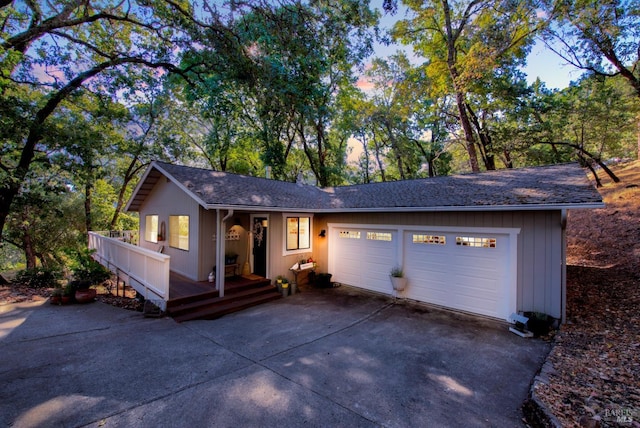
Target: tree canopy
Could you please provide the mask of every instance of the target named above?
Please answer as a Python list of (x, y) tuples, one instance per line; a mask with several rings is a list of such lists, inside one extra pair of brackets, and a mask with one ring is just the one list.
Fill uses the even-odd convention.
[[(637, 157), (640, 92), (639, 78), (640, 8), (634, 0), (426, 0), (384, 1), (380, 12), (363, 0), (265, 0), (193, 2), (186, 0), (54, 0), (47, 2), (1, 1), (0, 11), (0, 241), (20, 250), (29, 265), (60, 262), (63, 248), (83, 244), (86, 230), (136, 228), (136, 217), (121, 211), (136, 181), (148, 163), (156, 159), (251, 175), (266, 175), (283, 180), (303, 180), (321, 186), (430, 177), (454, 172), (487, 170), (579, 160), (587, 167), (609, 159)], [(550, 90), (540, 81), (528, 83), (522, 71), (533, 43), (541, 43), (586, 73), (567, 88)], [(374, 46), (394, 39), (405, 44), (408, 50), (374, 58)], [(378, 28), (381, 15), (399, 13), (389, 35)], [(54, 244), (40, 239), (44, 229), (56, 234)]]

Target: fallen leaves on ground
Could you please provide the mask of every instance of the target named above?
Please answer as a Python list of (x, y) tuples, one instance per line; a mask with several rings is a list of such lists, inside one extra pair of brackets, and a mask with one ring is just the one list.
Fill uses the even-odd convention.
[(554, 346), (548, 358), (553, 364), (554, 372), (549, 375), (549, 384), (537, 386), (537, 395), (558, 419), (563, 426), (623, 426), (640, 427), (640, 273), (638, 269), (640, 258), (640, 187), (640, 161), (614, 169), (623, 182), (607, 184), (600, 190), (607, 208), (594, 210), (570, 211), (567, 224), (568, 254), (567, 291), (567, 322), (554, 337)]
[[(0, 305), (5, 305), (26, 302), (40, 302), (48, 299), (53, 292), (53, 288), (31, 288), (25, 285), (14, 283), (10, 283), (12, 284), (0, 286)], [(121, 308), (141, 312), (143, 308), (143, 303), (134, 298), (136, 292), (128, 288), (124, 296), (116, 296), (106, 288), (101, 286), (97, 288), (98, 293), (96, 299), (104, 303)], [(118, 294), (123, 294), (121, 287)]]

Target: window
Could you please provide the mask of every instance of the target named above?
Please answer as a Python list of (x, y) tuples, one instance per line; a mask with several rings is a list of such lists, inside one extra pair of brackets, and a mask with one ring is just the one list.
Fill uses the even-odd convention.
[(415, 244), (421, 244), (442, 245), (446, 245), (446, 236), (440, 235), (413, 234), (412, 242)]
[(361, 235), (359, 231), (340, 231), (339, 233), (339, 237), (345, 239), (360, 239)]
[(461, 246), (475, 247), (484, 248), (496, 248), (496, 238), (482, 237), (470, 237), (460, 236), (456, 238), (456, 245)]
[(169, 244), (171, 247), (189, 251), (189, 216), (181, 215), (173, 215), (169, 217)]
[(158, 242), (158, 215), (145, 215), (145, 240), (149, 242), (156, 243)]
[(310, 249), (311, 243), (311, 237), (310, 233), (311, 229), (311, 217), (287, 216), (286, 219), (286, 251), (306, 250)]
[(392, 233), (386, 232), (367, 232), (367, 240), (388, 241), (392, 241)]

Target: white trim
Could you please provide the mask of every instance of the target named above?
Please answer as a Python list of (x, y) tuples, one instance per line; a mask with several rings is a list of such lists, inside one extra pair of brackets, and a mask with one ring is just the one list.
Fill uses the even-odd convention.
[[(402, 267), (405, 258), (404, 249), (404, 240), (406, 232), (421, 232), (428, 231), (448, 233), (496, 234), (508, 236), (509, 242), (508, 265), (508, 281), (506, 301), (509, 306), (508, 313), (516, 312), (517, 308), (517, 301), (518, 285), (517, 281), (518, 275), (517, 269), (518, 263), (518, 236), (522, 228), (445, 226), (421, 225), (366, 224), (350, 223), (327, 223), (329, 237), (334, 236), (333, 231), (337, 229), (345, 228), (362, 229), (383, 230), (387, 231), (392, 230), (397, 232), (398, 237), (396, 241), (397, 249), (396, 253), (397, 255), (396, 264)], [(327, 244), (328, 260), (328, 266), (329, 272), (335, 271), (337, 263), (333, 255), (337, 252), (331, 248), (336, 244), (330, 239)]]
[[(311, 253), (313, 250), (313, 217), (314, 217), (313, 213), (305, 212), (282, 212), (282, 216), (283, 220), (282, 225), (282, 255), (285, 256), (300, 254)], [(293, 250), (287, 250), (287, 226), (286, 221), (287, 217), (309, 217), (310, 221), (309, 228), (309, 248)]]

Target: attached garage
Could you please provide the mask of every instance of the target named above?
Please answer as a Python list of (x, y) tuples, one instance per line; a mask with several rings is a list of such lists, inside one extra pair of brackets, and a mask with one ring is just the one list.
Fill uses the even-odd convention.
[(516, 309), (517, 281), (517, 239), (519, 228), (473, 228), (459, 229), (447, 227), (408, 228), (400, 225), (392, 226), (367, 225), (361, 226), (343, 224), (335, 225), (329, 224), (331, 241), (329, 264), (335, 281), (386, 294), (394, 293), (389, 278), (389, 273), (394, 266), (401, 266), (410, 285), (397, 296), (468, 312), (507, 320)]
[[(228, 239), (215, 239), (246, 219), (261, 217), (268, 221), (269, 243), (265, 275), (294, 277), (289, 268), (311, 258), (316, 261), (319, 271), (331, 273), (334, 281), (386, 294), (504, 320), (513, 313), (540, 312), (564, 322), (566, 313), (566, 234), (567, 210), (603, 207), (601, 198), (578, 164), (569, 164), (504, 170), (475, 174), (341, 186), (325, 188), (154, 162), (148, 169), (129, 202), (128, 209), (139, 212), (141, 217), (159, 215), (188, 215), (193, 226), (189, 228), (189, 251), (169, 246), (172, 270), (194, 278), (205, 278), (213, 265), (221, 266)], [(304, 245), (294, 248), (288, 246), (292, 233), (282, 218), (308, 218)], [(388, 276), (394, 266), (402, 267), (409, 284), (400, 294), (394, 291)], [(176, 199), (190, 210), (175, 213)], [(154, 250), (159, 244), (144, 239), (142, 245)], [(252, 262), (248, 251), (240, 251), (241, 257), (247, 254), (246, 264)], [(218, 275), (218, 286), (223, 287), (223, 275)], [(228, 249), (239, 248), (230, 241)], [(140, 236), (147, 236), (143, 226)]]

